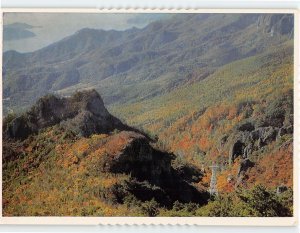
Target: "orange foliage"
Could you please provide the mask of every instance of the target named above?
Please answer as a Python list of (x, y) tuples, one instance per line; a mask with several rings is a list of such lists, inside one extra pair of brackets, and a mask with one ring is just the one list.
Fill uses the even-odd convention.
[(292, 143), (283, 146), (279, 149), (266, 155), (258, 162), (256, 164), (254, 168), (248, 173), (249, 178), (247, 182), (251, 184), (259, 184), (257, 183), (263, 184), (269, 187), (273, 187), (278, 186), (282, 184), (292, 188), (293, 182), (293, 160)]
[(199, 141), (199, 145), (201, 149), (201, 150), (206, 151), (209, 149), (209, 142), (207, 138), (208, 137), (202, 137), (202, 139), (201, 137)]
[(236, 117), (237, 113), (237, 108), (234, 106), (233, 106), (229, 108), (228, 111), (227, 119), (230, 120), (231, 120)]

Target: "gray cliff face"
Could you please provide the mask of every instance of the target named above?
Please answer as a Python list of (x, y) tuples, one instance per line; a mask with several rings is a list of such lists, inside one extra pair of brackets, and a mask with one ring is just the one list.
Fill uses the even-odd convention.
[(250, 132), (246, 131), (242, 132), (238, 132), (235, 137), (229, 151), (229, 164), (233, 163), (237, 157), (241, 157), (243, 159), (247, 159), (252, 152), (260, 149), (272, 142), (278, 139), (287, 134), (293, 134), (293, 126), (291, 125), (289, 126), (282, 126), (281, 128), (269, 126), (267, 127), (261, 127), (257, 128)]
[(246, 173), (251, 167), (255, 166), (255, 160), (252, 155), (255, 152), (263, 151), (268, 144), (281, 139), (283, 136), (293, 134), (293, 125), (287, 125), (289, 126), (275, 127), (274, 126), (260, 127), (256, 128), (251, 131), (244, 131), (236, 132), (236, 134), (229, 139), (230, 143), (229, 155), (229, 159), (228, 163), (233, 164), (238, 157), (241, 159), (236, 177), (237, 180), (236, 185), (237, 186), (241, 184)]
[(48, 95), (41, 98), (37, 102), (29, 111), (14, 119), (7, 125), (5, 132), (5, 136), (9, 138), (20, 139), (24, 139), (30, 135), (35, 133), (44, 128), (59, 124), (67, 130), (73, 131), (77, 136), (88, 136), (95, 133), (108, 133), (116, 129), (120, 130), (131, 129), (130, 127), (122, 123), (121, 121), (110, 114), (105, 107), (102, 99), (98, 93), (94, 90), (88, 90), (86, 91), (79, 92), (68, 98), (60, 98), (53, 95)]
[(258, 28), (263, 28), (264, 32), (266, 33), (270, 33), (272, 36), (277, 35), (288, 35), (292, 36), (293, 34), (294, 22), (294, 18), (292, 14), (284, 14), (286, 15), (278, 14), (266, 14), (259, 17), (257, 23)]

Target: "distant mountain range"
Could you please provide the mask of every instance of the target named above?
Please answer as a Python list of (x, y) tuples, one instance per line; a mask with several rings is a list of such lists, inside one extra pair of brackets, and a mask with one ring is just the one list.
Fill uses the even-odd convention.
[(293, 36), (293, 15), (273, 14), (179, 14), (167, 19), (159, 20), (142, 29), (133, 28), (125, 31), (106, 31), (85, 28), (66, 38), (37, 51), (28, 53), (19, 53), (15, 51), (8, 51), (3, 54), (3, 83), (4, 111), (5, 115), (11, 109), (15, 111), (21, 111), (27, 108), (41, 96), (47, 93), (54, 93), (69, 95), (74, 91), (92, 87), (99, 91), (107, 105), (121, 103), (136, 102), (166, 93), (184, 84), (204, 79), (220, 67), (233, 61), (255, 55), (277, 46)]

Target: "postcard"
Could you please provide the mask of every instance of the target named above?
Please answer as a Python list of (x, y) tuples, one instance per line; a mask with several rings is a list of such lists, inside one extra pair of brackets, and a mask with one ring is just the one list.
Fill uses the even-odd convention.
[(107, 10), (61, 9), (7, 9), (2, 12), (2, 146), (2, 224), (179, 224), (220, 225), (295, 225), (297, 215), (297, 185), (296, 162), (298, 113), (295, 95), (298, 85), (296, 80), (297, 14), (294, 10)]

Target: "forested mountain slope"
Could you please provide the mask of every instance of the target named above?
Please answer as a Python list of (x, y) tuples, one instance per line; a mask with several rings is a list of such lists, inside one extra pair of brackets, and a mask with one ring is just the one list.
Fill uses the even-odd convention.
[(90, 87), (95, 88), (102, 94), (105, 104), (136, 102), (164, 94), (182, 85), (204, 79), (222, 66), (236, 60), (259, 54), (267, 49), (275, 48), (293, 36), (293, 15), (271, 14), (176, 14), (171, 18), (155, 22), (142, 29), (135, 28), (124, 31), (107, 31), (91, 29), (83, 29), (72, 35), (47, 47), (31, 53), (19, 53), (15, 51), (8, 51), (3, 54), (3, 74), (4, 112), (7, 113), (9, 109), (19, 111), (32, 105), (38, 98), (46, 93), (53, 92), (69, 95), (74, 91)]

